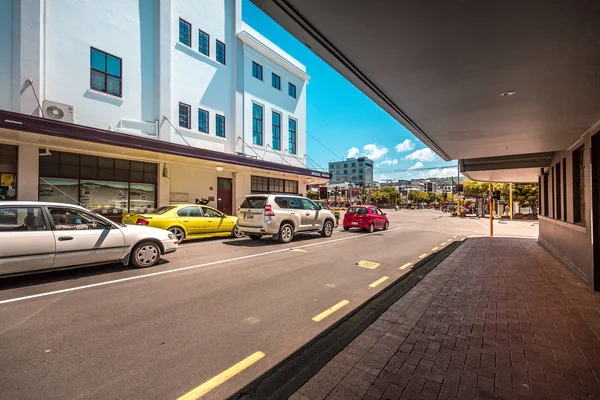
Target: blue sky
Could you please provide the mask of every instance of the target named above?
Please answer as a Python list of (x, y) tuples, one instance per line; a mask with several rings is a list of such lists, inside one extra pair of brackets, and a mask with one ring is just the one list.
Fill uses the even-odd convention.
[(365, 95), (260, 10), (248, 0), (243, 0), (243, 20), (306, 66), (307, 72), (311, 77), (307, 89), (307, 155), (321, 167), (327, 168), (328, 162), (349, 156), (365, 155), (375, 160), (375, 180), (389, 179), (456, 176), (456, 162), (447, 163), (429, 149), (399, 123)]

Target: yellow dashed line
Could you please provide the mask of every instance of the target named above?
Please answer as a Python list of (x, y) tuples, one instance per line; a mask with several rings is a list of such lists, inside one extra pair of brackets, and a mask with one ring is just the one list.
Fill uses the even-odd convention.
[(343, 300), (337, 304), (318, 315), (311, 319), (314, 320), (312, 321), (319, 322), (336, 311), (349, 304), (349, 300)]
[(390, 278), (387, 276), (385, 276), (374, 282), (369, 285), (370, 288), (373, 288), (377, 286), (385, 281)]
[(371, 269), (375, 269), (379, 267), (382, 264), (363, 260), (360, 261), (355, 264), (360, 267)]
[(262, 352), (258, 351), (245, 359), (236, 364), (184, 395), (178, 398), (178, 400), (194, 400), (198, 399), (202, 396), (228, 380), (261, 359), (266, 355)]
[(424, 253), (417, 258), (421, 259), (425, 258), (428, 254), (429, 253)]
[(435, 247), (430, 250), (434, 251), (438, 250), (438, 247)]
[(446, 245), (446, 242), (444, 242), (439, 245), (444, 246)]
[(411, 262), (409, 262), (405, 264), (398, 269), (402, 270), (405, 269), (409, 267), (414, 263)]

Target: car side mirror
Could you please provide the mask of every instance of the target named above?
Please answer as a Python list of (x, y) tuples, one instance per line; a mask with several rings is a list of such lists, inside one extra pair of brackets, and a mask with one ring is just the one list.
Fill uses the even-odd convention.
[(386, 216), (387, 214), (386, 213), (382, 213), (382, 215)]
[(318, 205), (317, 208), (318, 210), (322, 210), (322, 206)]

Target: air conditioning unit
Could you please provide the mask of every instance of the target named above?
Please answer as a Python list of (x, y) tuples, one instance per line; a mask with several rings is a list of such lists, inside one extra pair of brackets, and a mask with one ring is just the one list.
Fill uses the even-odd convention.
[(74, 121), (73, 110), (73, 106), (65, 104), (55, 102), (47, 100), (44, 100), (43, 104), (44, 116), (48, 119), (71, 123), (75, 122)]

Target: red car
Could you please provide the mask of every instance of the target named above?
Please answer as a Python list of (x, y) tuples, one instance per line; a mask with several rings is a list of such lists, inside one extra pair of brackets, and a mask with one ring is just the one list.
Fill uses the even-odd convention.
[(349, 230), (351, 228), (361, 228), (371, 233), (376, 229), (380, 229), (387, 230), (389, 227), (389, 221), (385, 213), (383, 213), (377, 206), (350, 206), (344, 215), (343, 226), (345, 231)]

